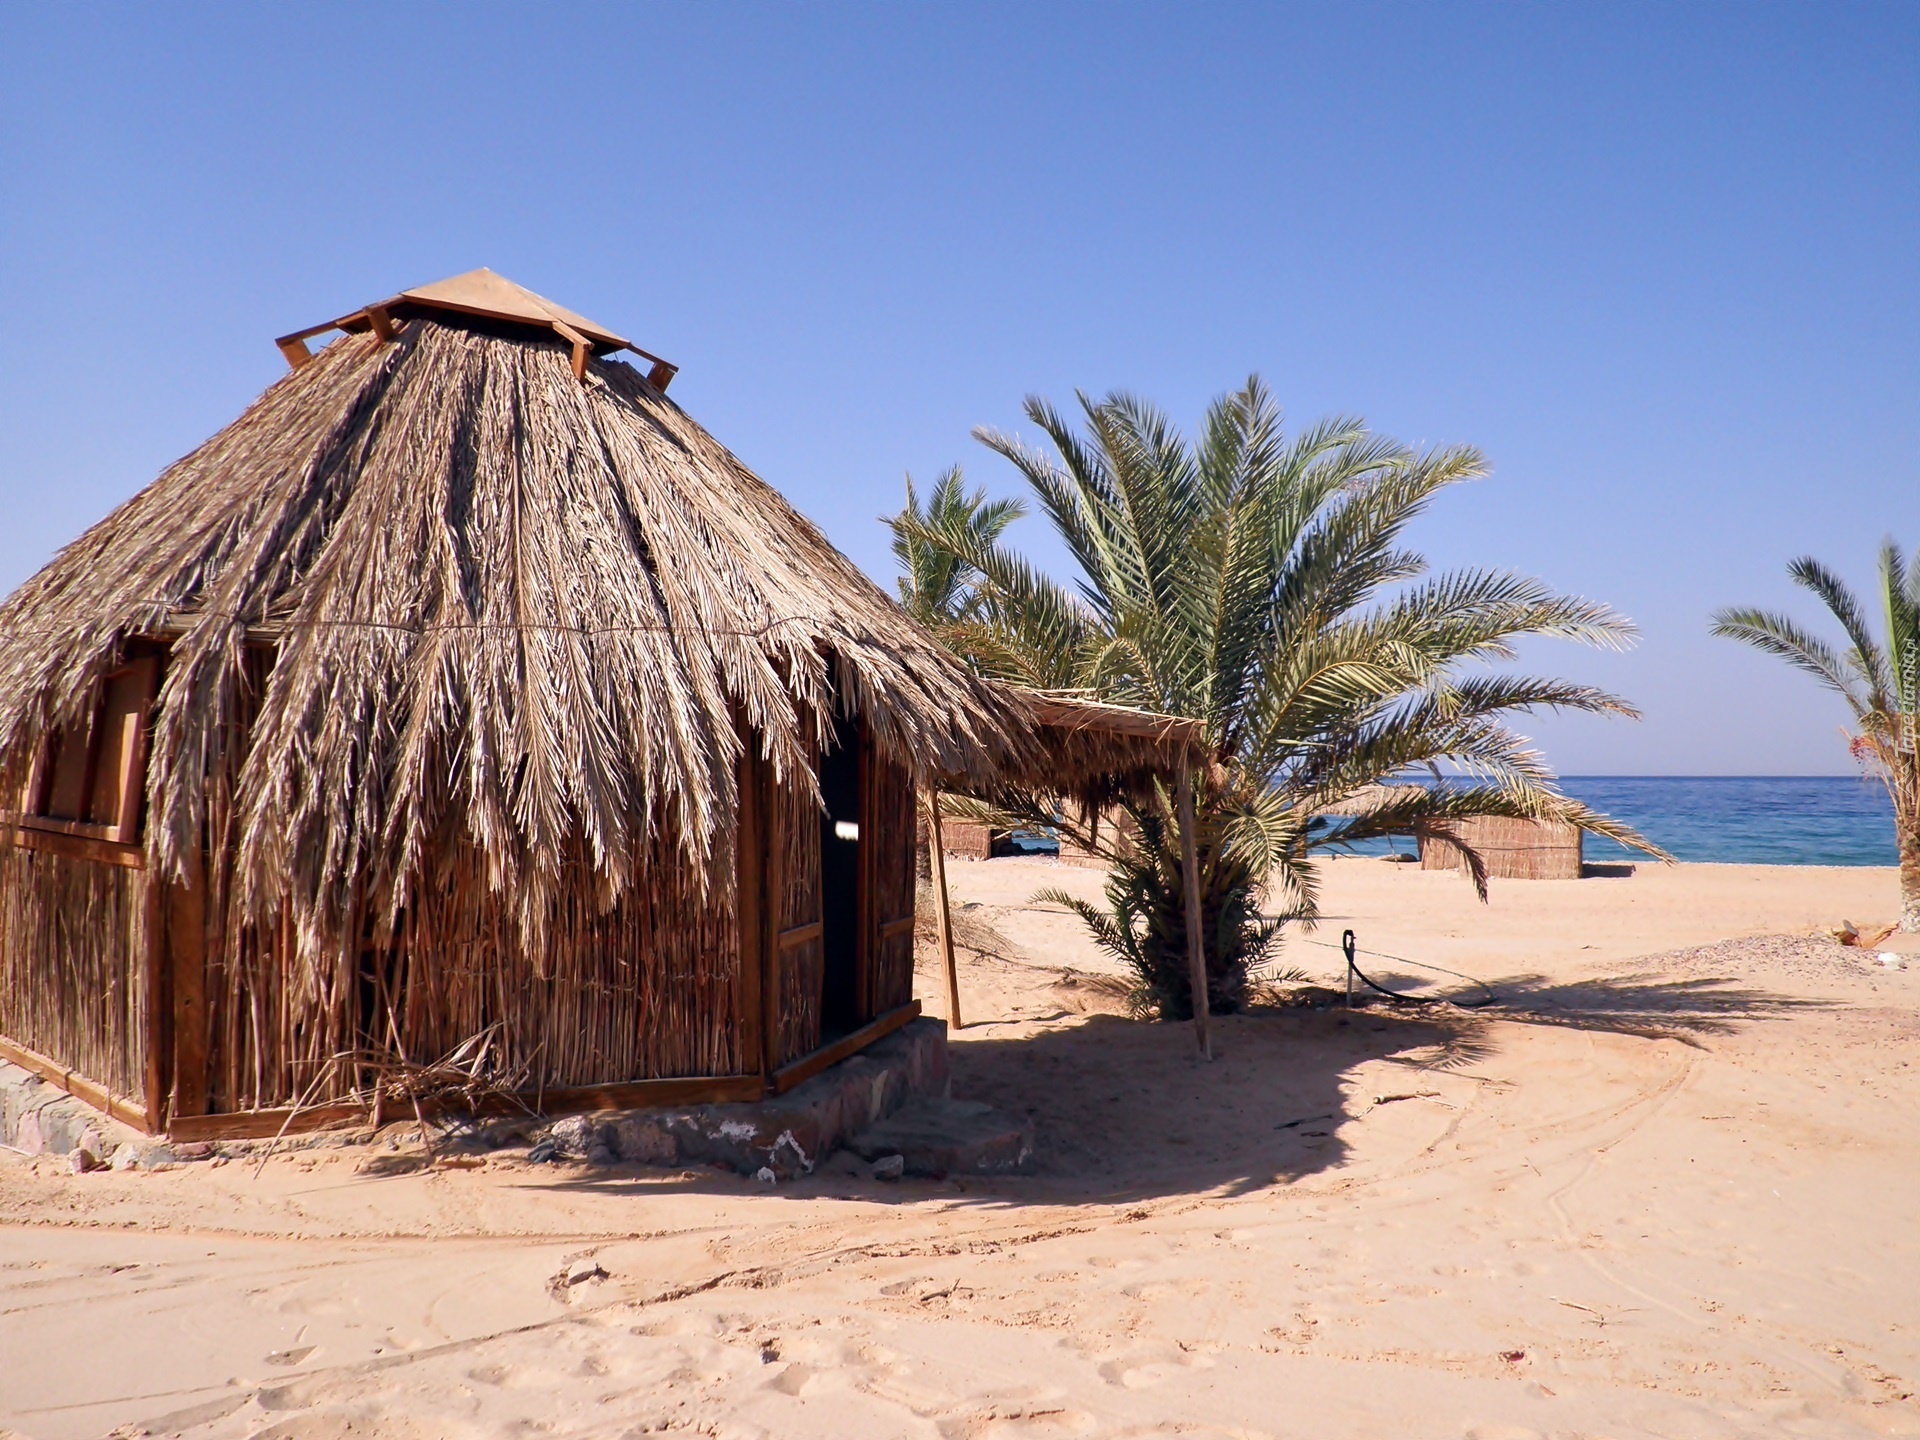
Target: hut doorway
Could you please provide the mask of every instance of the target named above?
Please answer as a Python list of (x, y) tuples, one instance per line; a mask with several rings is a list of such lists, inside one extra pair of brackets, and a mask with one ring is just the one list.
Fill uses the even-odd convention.
[(820, 1007), (822, 1044), (829, 1043), (859, 1028), (864, 1021), (860, 999), (862, 883), (866, 843), (861, 830), (864, 811), (864, 767), (861, 761), (861, 727), (857, 718), (838, 717), (832, 739), (820, 762), (819, 781), (824, 808), (821, 819), (821, 906), (823, 957)]

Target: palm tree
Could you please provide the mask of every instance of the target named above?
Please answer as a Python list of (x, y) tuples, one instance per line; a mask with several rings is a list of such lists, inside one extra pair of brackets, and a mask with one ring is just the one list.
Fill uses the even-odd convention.
[(1026, 512), (1022, 503), (1012, 499), (989, 501), (983, 488), (967, 492), (961, 468), (955, 465), (940, 474), (923, 508), (910, 473), (906, 477), (906, 507), (896, 516), (881, 518), (895, 531), (891, 549), (903, 572), (896, 582), (902, 605), (921, 622), (940, 633), (965, 622), (976, 611), (978, 572), (961, 556), (996, 544), (1007, 526)]
[(1783, 615), (1750, 608), (1723, 609), (1713, 616), (1713, 634), (1740, 640), (1806, 671), (1843, 698), (1852, 713), (1855, 728), (1848, 741), (1855, 759), (1885, 784), (1894, 808), (1901, 886), (1900, 929), (1920, 932), (1920, 764), (1916, 764), (1917, 693), (1920, 688), (1920, 554), (1909, 563), (1890, 538), (1880, 551), (1877, 589), (1886, 628), (1885, 644), (1875, 637), (1859, 598), (1838, 577), (1812, 558), (1802, 556), (1788, 567), (1793, 581), (1819, 598), (1842, 629), (1849, 647), (1842, 653)]
[[(1258, 378), (1211, 405), (1197, 443), (1189, 444), (1156, 409), (1130, 396), (1079, 397), (1084, 435), (1045, 401), (1029, 398), (1024, 413), (1046, 438), (1046, 450), (984, 428), (975, 436), (1017, 467), (1078, 571), (1069, 589), (999, 542), (953, 544), (942, 531), (902, 516), (905, 534), (953, 553), (975, 576), (972, 611), (948, 633), (981, 670), (1040, 687), (1065, 688), (1205, 721), (1209, 762), (1196, 777), (1201, 921), (1211, 1011), (1236, 1009), (1277, 928), (1264, 909), (1303, 919), (1316, 914), (1314, 852), (1389, 833), (1442, 833), (1465, 816), (1498, 815), (1564, 821), (1651, 850), (1638, 836), (1557, 791), (1543, 763), (1505, 718), (1536, 707), (1632, 714), (1625, 702), (1592, 687), (1490, 671), (1519, 635), (1552, 635), (1610, 647), (1627, 643), (1632, 627), (1609, 609), (1506, 572), (1476, 570), (1425, 579), (1425, 561), (1402, 544), (1402, 531), (1440, 489), (1485, 473), (1479, 452), (1461, 447), (1415, 452), (1347, 418), (1324, 421), (1290, 437)], [(1075, 903), (1099, 941), (1136, 969), (1139, 1004), (1168, 1018), (1191, 1017), (1183, 876), (1172, 804), (1165, 791), (1129, 809), (1128, 836), (1090, 816), (1066, 820), (1067, 833), (1113, 860), (1105, 911)], [(1323, 818), (1335, 804), (1412, 770), (1452, 774), (1443, 784), (1397, 786), (1342, 825)], [(1029, 824), (1056, 820), (1048, 797), (1032, 797)]]

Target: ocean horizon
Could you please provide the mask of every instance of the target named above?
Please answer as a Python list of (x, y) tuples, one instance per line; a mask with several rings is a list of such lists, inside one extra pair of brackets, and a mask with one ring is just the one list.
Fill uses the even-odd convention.
[[(1632, 827), (1679, 860), (1696, 862), (1828, 866), (1891, 866), (1898, 863), (1891, 804), (1880, 782), (1856, 776), (1567, 776), (1558, 779), (1564, 792)], [(1647, 856), (1589, 834), (1583, 852), (1588, 863), (1645, 862)], [(1360, 853), (1386, 853), (1389, 849), (1410, 850), (1411, 840), (1355, 846)]]
[[(1727, 863), (1852, 866), (1890, 866), (1898, 863), (1892, 808), (1883, 785), (1861, 776), (1716, 776), (1564, 776), (1561, 783), (1566, 793), (1633, 827), (1680, 860)], [(1585, 858), (1592, 862), (1631, 860), (1638, 853), (1591, 835), (1585, 841)]]

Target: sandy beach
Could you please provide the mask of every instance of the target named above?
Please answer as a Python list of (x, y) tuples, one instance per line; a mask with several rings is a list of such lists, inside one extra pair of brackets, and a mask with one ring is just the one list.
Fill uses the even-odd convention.
[[(527, 1165), (522, 1151), (433, 1165), (404, 1125), (368, 1143), (142, 1173), (72, 1175), (58, 1162), (0, 1154), (0, 1432), (33, 1437), (632, 1436), (668, 1432), (727, 1437), (1570, 1437), (1920, 1434), (1920, 969), (1893, 970), (1809, 932), (1891, 919), (1896, 883), (1888, 870), (1651, 865), (1568, 882), (1498, 882), (1484, 907), (1458, 877), (1357, 858), (1327, 866), (1320, 929), (1289, 939), (1278, 960), (1336, 988), (1341, 929), (1355, 929), (1374, 979), (1464, 1005), (1292, 1006), (1221, 1020), (1214, 1064), (1196, 1061), (1189, 1029), (1126, 1019), (1116, 972), (1069, 915), (1029, 901), (1046, 884), (1097, 896), (1101, 877), (1039, 860), (951, 864), (967, 952), (954, 1093), (1035, 1115), (1038, 1173), (993, 1181), (881, 1183), (845, 1156), (778, 1189), (715, 1172)], [(938, 1014), (942, 986), (923, 968), (918, 991)]]

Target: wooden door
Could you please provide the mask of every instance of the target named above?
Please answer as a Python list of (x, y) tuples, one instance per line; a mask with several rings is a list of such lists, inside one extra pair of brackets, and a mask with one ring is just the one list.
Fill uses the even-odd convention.
[(867, 838), (864, 873), (868, 922), (868, 953), (862, 980), (865, 1019), (875, 1019), (912, 1000), (916, 880), (914, 862), (916, 820), (914, 787), (908, 767), (888, 760), (873, 747), (870, 735), (864, 737), (863, 833)]

